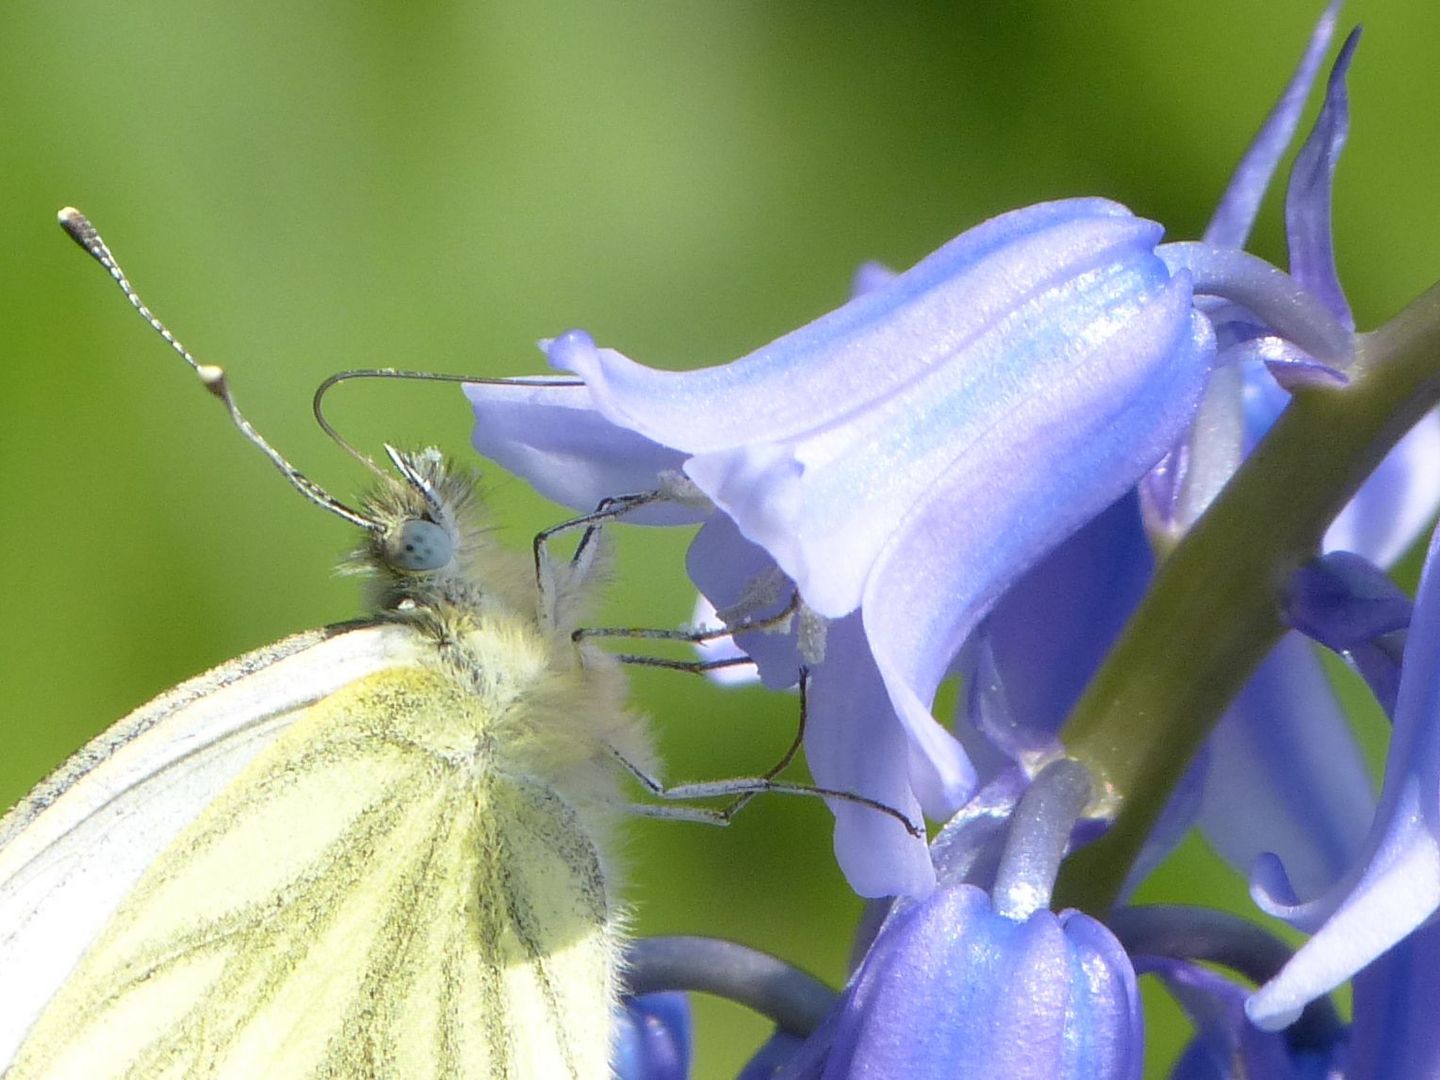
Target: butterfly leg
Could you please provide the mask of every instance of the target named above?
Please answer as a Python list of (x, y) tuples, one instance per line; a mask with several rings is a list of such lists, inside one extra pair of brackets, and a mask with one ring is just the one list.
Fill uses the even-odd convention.
[[(773, 615), (745, 618), (723, 627), (670, 629), (625, 627), (581, 627), (572, 632), (572, 638), (578, 646), (591, 639), (614, 638), (676, 642), (699, 646), (749, 631), (762, 631), (783, 626), (797, 611), (800, 603), (798, 593), (792, 592), (786, 605)], [(655, 667), (699, 674), (726, 668), (753, 664), (753, 660), (744, 655), (708, 660), (683, 660), (632, 653), (614, 653), (615, 659), (629, 665)]]
[(537, 589), (540, 597), (539, 609), (552, 626), (557, 623), (556, 598), (560, 590), (556, 577), (556, 561), (550, 556), (549, 545), (558, 536), (581, 530), (581, 537), (566, 566), (565, 575), (572, 580), (583, 580), (593, 565), (599, 550), (599, 539), (603, 525), (617, 520), (639, 508), (667, 497), (662, 490), (651, 490), (606, 498), (591, 512), (547, 528), (536, 534), (533, 541), (533, 554)]
[(794, 738), (779, 759), (761, 775), (667, 786), (616, 752), (616, 757), (650, 795), (666, 804), (676, 804), (708, 799), (729, 799), (725, 805), (717, 808), (702, 808), (677, 805), (632, 804), (632, 811), (643, 816), (693, 821), (725, 827), (757, 795), (766, 793), (837, 799), (868, 807), (897, 819), (913, 837), (924, 838), (924, 830), (901, 811), (887, 804), (856, 793), (778, 780), (778, 776), (792, 764), (802, 745), (806, 726), (808, 670), (802, 668), (800, 680), (800, 713)]

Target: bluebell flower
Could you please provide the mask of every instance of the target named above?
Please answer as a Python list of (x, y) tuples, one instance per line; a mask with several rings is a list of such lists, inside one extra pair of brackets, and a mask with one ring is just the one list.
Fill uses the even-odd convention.
[(1090, 789), (1083, 769), (1069, 761), (1042, 774), (1022, 797), (1025, 780), (1015, 771), (998, 778), (944, 828), (933, 846), (940, 885), (924, 900), (898, 900), (879, 929), (836, 1006), (803, 1045), (782, 1038), (766, 1045), (748, 1075), (761, 1075), (759, 1062), (780, 1066), (775, 1076), (784, 1080), (841, 1080), (853, 1077), (949, 1078), (972, 1073), (982, 1062), (984, 1075), (1015, 1080), (1128, 1080), (1139, 1077), (1143, 1059), (1143, 1027), (1134, 972), (1122, 945), (1101, 923), (1077, 911), (1051, 912), (1047, 907), (1055, 869)]
[[(1313, 896), (1337, 881), (1358, 856), (1374, 806), (1374, 791), (1348, 722), (1310, 646), (1293, 633), (1267, 658), (1215, 731), (1209, 745), (1209, 776), (1198, 822), (1213, 846), (1243, 872), (1264, 854), (1282, 859), (1297, 892)], [(1393, 450), (1325, 533), (1324, 550), (1354, 552), (1384, 567), (1393, 563), (1420, 535), (1440, 505), (1440, 418), (1427, 415)], [(1314, 129), (1297, 157), (1285, 206), (1293, 272), (1348, 327), (1354, 323), (1335, 269), (1330, 240), (1329, 210), (1332, 173), (1349, 126), (1345, 78), (1357, 39), (1353, 33), (1337, 58)], [(1250, 453), (1288, 401), (1288, 395), (1257, 363), (1246, 367), (1242, 401), (1244, 453)]]
[(1435, 1003), (1440, 1000), (1440, 924), (1433, 923), (1416, 930), (1357, 974), (1353, 981), (1353, 1021), (1349, 1037), (1347, 1080), (1383, 1080), (1393, 1077), (1432, 1077), (1440, 1074), (1440, 1026), (1435, 1025)]
[[(1217, 333), (1220, 362), (1212, 374), (1194, 427), (1139, 487), (1143, 512), (1123, 500), (1060, 548), (1002, 598), (965, 657), (972, 686), (990, 693), (971, 699), (961, 717), (967, 748), (1009, 731), (997, 768), (1055, 733), (1146, 588), (1152, 567), (1145, 531), (1165, 549), (1193, 523), (1289, 402), (1288, 386), (1345, 378), (1344, 368), (1318, 367), (1240, 306), (1204, 301)], [(1299, 634), (1288, 634), (1265, 659), (1222, 719), (1155, 834), (1132, 880), (1138, 880), (1192, 823), (1219, 853), (1244, 873), (1265, 853), (1281, 858), (1298, 893), (1313, 896), (1339, 879), (1359, 854), (1376, 802), (1365, 764), (1349, 723), (1312, 648)], [(1285, 207), (1292, 273), (1342, 327), (1355, 325), (1336, 272), (1329, 234), (1333, 171), (1349, 127), (1345, 77), (1358, 39), (1353, 33), (1334, 62), (1319, 115), (1292, 169)], [(1428, 414), (1396, 447), (1335, 520), (1325, 536), (1325, 550), (1352, 550), (1387, 566), (1412, 544), (1440, 505), (1440, 419)], [(1204, 237), (1209, 244), (1234, 249), (1244, 244), (1278, 161), (1291, 139), (1334, 27), (1337, 4), (1322, 16), (1295, 74), (1234, 175)]]
[(1170, 1074), (1170, 1080), (1246, 1080), (1253, 1077), (1268, 1080), (1337, 1080), (1341, 1075), (1354, 1079), (1354, 1074), (1343, 1072), (1349, 1046), (1343, 1041), (1319, 1047), (1294, 1046), (1280, 1033), (1263, 1032), (1250, 1023), (1243, 1008), (1250, 989), (1216, 972), (1188, 961), (1137, 962), (1137, 970), (1160, 977), (1196, 1028), (1196, 1034), (1180, 1056)]
[(617, 1011), (615, 1039), (614, 1068), (616, 1080), (687, 1080), (689, 1075), (691, 1038), (691, 1013), (687, 995), (676, 992), (659, 992), (627, 998)]
[[(1265, 1027), (1283, 1027), (1305, 1003), (1341, 984), (1425, 923), (1440, 907), (1440, 562), (1435, 561), (1440, 533), (1431, 543), (1409, 627), (1395, 700), (1394, 724), (1380, 801), (1359, 855), (1340, 882), (1309, 900), (1296, 891), (1278, 859), (1261, 860), (1252, 890), (1263, 908), (1314, 934), (1281, 973), (1256, 992), (1248, 1007), (1253, 1020)], [(1374, 628), (1381, 633), (1394, 627), (1383, 601), (1368, 605), (1382, 616)]]
[(983, 1062), (987, 1074), (1014, 1080), (1098, 1080), (1140, 1077), (1143, 1029), (1133, 971), (1122, 947), (1100, 923), (1080, 912), (1037, 910), (1021, 920), (996, 910), (988, 893), (974, 885), (942, 885), (925, 900), (901, 913), (878, 937), (847, 990), (830, 1029), (820, 1033), (831, 1041), (812, 1063), (803, 1051), (780, 1076), (802, 1078), (873, 1076), (925, 1078), (960, 1076), (966, 1064)]
[[(583, 377), (583, 388), (471, 387), (478, 449), (574, 507), (590, 508), (609, 496), (658, 488), (672, 494), (665, 521), (704, 520), (689, 557), (690, 576), (732, 626), (802, 603), (790, 635), (737, 634), (768, 686), (792, 685), (803, 665), (813, 672), (807, 759), (819, 784), (873, 798), (909, 814), (948, 817), (974, 791), (976, 774), (960, 744), (930, 715), (931, 700), (965, 639), (1006, 589), (1048, 552), (1132, 487), (1187, 429), (1214, 357), (1214, 333), (1195, 292), (1227, 295), (1273, 332), (1329, 366), (1348, 363), (1351, 335), (1284, 274), (1244, 253), (1199, 245), (1160, 246), (1161, 228), (1104, 199), (1073, 199), (1021, 209), (986, 222), (828, 315), (733, 363), (687, 373), (644, 368), (575, 330), (545, 344), (552, 365)], [(839, 803), (835, 850), (851, 883), (862, 895), (923, 894), (934, 882), (924, 846), (890, 817)]]

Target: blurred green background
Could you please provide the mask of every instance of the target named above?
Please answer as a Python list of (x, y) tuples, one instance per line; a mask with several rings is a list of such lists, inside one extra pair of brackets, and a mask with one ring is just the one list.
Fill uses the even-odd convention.
[[(347, 495), (363, 477), (312, 424), (308, 396), (321, 377), (344, 367), (394, 365), (495, 375), (539, 370), (534, 340), (579, 325), (638, 359), (673, 367), (724, 362), (841, 302), (854, 266), (871, 257), (902, 267), (986, 216), (1033, 201), (1085, 193), (1115, 197), (1185, 239), (1198, 235), (1231, 167), (1290, 71), (1320, 6), (1316, 0), (1137, 5), (1132, 2), (812, 3), (107, 3), (11, 4), (0, 44), (0, 260), (4, 260), (0, 534), (12, 542), (4, 562), (0, 806), (7, 805), (91, 734), (170, 684), (285, 633), (358, 614), (356, 585), (331, 571), (350, 534), (290, 492), (54, 224), (55, 209), (72, 202), (95, 218), (147, 299), (201, 357), (227, 365), (237, 397), (269, 438), (321, 482)], [(1337, 253), (1362, 326), (1374, 326), (1440, 274), (1440, 221), (1436, 209), (1440, 10), (1431, 0), (1361, 0), (1343, 18), (1369, 24), (1351, 79), (1354, 125), (1337, 189)], [(641, 820), (628, 831), (636, 930), (731, 935), (840, 981), (857, 904), (832, 866), (824, 806), (763, 799), (726, 832)], [(635, 686), (677, 780), (751, 773), (770, 763), (793, 731), (794, 699), (643, 671)], [(468, 412), (457, 390), (428, 384), (347, 386), (331, 406), (344, 432), (364, 445), (432, 443), (466, 454)], [(624, 529), (606, 622), (667, 627), (687, 619), (691, 600), (678, 568), (686, 537)], [(731, 1077), (766, 1027), (734, 1007), (701, 1002), (697, 1077)], [(1192, 845), (1146, 895), (1244, 903), (1243, 887)], [(519, 545), (561, 513), (493, 470), (488, 483), (498, 526)], [(1151, 1074), (1179, 1047), (1172, 1011), (1158, 1005)], [(1272, 200), (1254, 248), (1280, 258), (1278, 215)]]

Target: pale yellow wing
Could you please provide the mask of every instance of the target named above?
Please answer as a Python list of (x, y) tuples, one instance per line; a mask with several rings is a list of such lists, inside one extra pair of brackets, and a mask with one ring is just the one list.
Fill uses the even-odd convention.
[(417, 636), (410, 627), (381, 624), (331, 628), (298, 635), (233, 660), (177, 687), (123, 719), (90, 742), (0, 820), (0, 1072), (8, 1065), (23, 1035), (154, 859), (225, 787), (307, 707), (350, 682), (387, 667), (416, 662)]
[(617, 950), (611, 905), (591, 837), (570, 805), (541, 783), (494, 769), (493, 718), (450, 677), (414, 664), (367, 676), (313, 706), (256, 759), (156, 860), (30, 1032), (6, 1078), (137, 1078), (474, 1077), (530, 1080), (606, 1078)]

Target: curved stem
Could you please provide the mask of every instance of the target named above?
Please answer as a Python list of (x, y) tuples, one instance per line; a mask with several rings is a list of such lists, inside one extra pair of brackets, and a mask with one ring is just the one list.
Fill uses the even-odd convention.
[(1159, 570), (1149, 592), (1060, 732), (1066, 752), (1089, 766), (1098, 786), (1095, 811), (1114, 820), (1107, 835), (1066, 862), (1056, 891), (1059, 902), (1099, 914), (1110, 908), (1153, 822), (1201, 744), (1261, 659), (1281, 636), (1280, 591), (1294, 569), (1315, 554), (1331, 520), (1400, 437), (1440, 399), (1440, 288), (1437, 284), (1379, 330), (1359, 337), (1351, 385), (1340, 389), (1301, 389), (1267, 436)]
[(663, 991), (700, 991), (736, 1001), (773, 1020), (779, 1029), (802, 1038), (812, 1033), (837, 999), (837, 993), (820, 980), (768, 954), (722, 939), (688, 936), (646, 938), (631, 943), (626, 955), (625, 976), (626, 992), (633, 995)]

